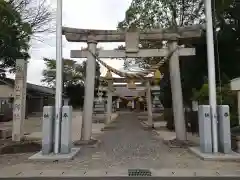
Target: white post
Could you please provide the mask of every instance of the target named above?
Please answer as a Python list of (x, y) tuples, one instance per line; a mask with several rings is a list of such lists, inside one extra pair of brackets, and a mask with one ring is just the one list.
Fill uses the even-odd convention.
[(23, 59), (18, 59), (16, 62), (16, 72), (15, 79), (14, 100), (13, 119), (13, 123), (12, 140), (15, 141), (20, 141), (24, 134), (24, 125), (25, 115), (26, 109), (25, 111), (26, 103), (26, 89), (27, 69), (27, 62)]
[(60, 149), (60, 144), (61, 120), (62, 112), (61, 114), (62, 104), (62, 99), (63, 79), (63, 70), (62, 51), (62, 0), (58, 0), (57, 3), (57, 8), (56, 27), (56, 85), (55, 104), (55, 135), (54, 140), (55, 138), (54, 145), (54, 153), (57, 154), (59, 153)]
[(63, 102), (64, 106), (68, 106), (69, 104), (69, 100), (70, 102), (69, 98), (64, 98)]
[[(176, 138), (179, 140), (185, 140), (187, 139), (186, 134), (186, 129), (184, 115), (183, 103), (182, 92), (180, 73), (179, 61), (179, 57), (177, 52), (176, 52), (171, 56), (169, 65), (170, 71), (171, 88), (172, 96), (174, 119), (176, 135)], [(173, 41), (174, 42), (170, 42), (169, 45), (170, 51), (171, 51), (177, 48), (177, 42)]]
[(151, 127), (153, 126), (152, 111), (152, 107), (151, 92), (151, 88), (150, 83), (151, 82), (147, 81), (147, 88), (146, 86), (147, 90), (147, 94), (146, 92), (147, 100), (147, 104), (148, 118), (148, 126)]
[(82, 140), (88, 141), (91, 140), (92, 126), (92, 117), (93, 109), (94, 97), (95, 81), (96, 61), (94, 56), (92, 55), (96, 53), (96, 49), (97, 43), (96, 41), (88, 41), (88, 48), (90, 52), (88, 54), (87, 64), (86, 71), (85, 90), (84, 107), (83, 115), (82, 130)]
[(61, 138), (61, 148), (60, 152), (63, 154), (66, 154), (71, 153), (72, 143), (72, 106), (63, 106), (62, 109), (62, 122), (61, 127), (62, 125)]
[(211, 1), (209, 0), (205, 0), (206, 23), (207, 39), (207, 47), (208, 67), (208, 75), (209, 95), (209, 100), (211, 111), (212, 128), (213, 148), (213, 152), (216, 153), (218, 152), (218, 146), (217, 127), (217, 122), (216, 103), (216, 89), (215, 70), (215, 63), (214, 50), (213, 31), (212, 16), (212, 12)]
[(52, 106), (44, 106), (43, 109), (42, 129), (42, 154), (47, 155), (45, 154), (50, 154), (53, 150), (53, 145), (54, 139), (53, 134), (54, 136), (53, 130), (53, 126), (54, 126), (53, 122), (54, 118), (54, 107)]
[(238, 114), (239, 126), (240, 124), (240, 91), (238, 91), (237, 94), (238, 98), (237, 96), (238, 100)]
[(117, 109), (119, 109), (119, 100), (117, 100)]
[(134, 101), (135, 100), (132, 100), (132, 108), (133, 110), (135, 106)]
[(106, 124), (111, 122), (112, 110), (112, 95), (111, 86), (113, 85), (109, 84), (108, 88), (108, 92), (107, 105), (107, 114), (106, 119), (107, 117), (106, 121)]

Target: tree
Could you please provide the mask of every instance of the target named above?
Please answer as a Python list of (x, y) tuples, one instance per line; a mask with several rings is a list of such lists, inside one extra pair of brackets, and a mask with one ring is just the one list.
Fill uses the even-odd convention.
[[(126, 15), (124, 20), (117, 25), (119, 29), (139, 28), (141, 30), (153, 28), (175, 28), (181, 26), (186, 26), (205, 22), (204, 13), (204, 0), (178, 0), (174, 1), (160, 0), (133, 0), (128, 10), (126, 11)], [(239, 53), (239, 37), (240, 33), (239, 28), (240, 15), (239, 17), (240, 4), (235, 0), (223, 0), (221, 1), (213, 1), (213, 7), (216, 7), (214, 11), (214, 29), (216, 33), (215, 40), (216, 60), (216, 71), (218, 84), (220, 84), (227, 79), (231, 79), (240, 75), (240, 61), (238, 61)], [(196, 56), (192, 57), (182, 57), (180, 61), (181, 77), (184, 103), (190, 104), (193, 93), (192, 88), (200, 89), (208, 75), (207, 66), (206, 36), (204, 34), (199, 40), (186, 45), (186, 47), (196, 47)], [(161, 99), (165, 108), (172, 108), (171, 95), (170, 80), (168, 63), (166, 63), (159, 69), (164, 75), (161, 81)], [(160, 48), (163, 46), (162, 42), (141, 42), (142, 47), (147, 48)], [(146, 58), (140, 63), (148, 63), (153, 60), (156, 60), (153, 62), (159, 62), (161, 58)]]
[(53, 32), (54, 26), (52, 22), (53, 18), (53, 12), (50, 7), (46, 5), (46, 0), (0, 0), (0, 62), (0, 68), (5, 69), (5, 71), (8, 67), (10, 72), (14, 72), (16, 59), (22, 58), (26, 60), (30, 58), (28, 52), (30, 45), (30, 40), (33, 39), (41, 40), (39, 34), (47, 32)]
[(22, 58), (27, 60), (29, 57), (28, 51), (29, 47), (30, 36), (32, 35), (32, 31), (31, 26), (27, 23), (22, 21), (21, 15), (14, 8), (11, 4), (3, 0), (0, 0), (0, 54), (0, 68), (10, 68), (15, 67), (16, 58), (17, 59)]
[[(64, 64), (63, 75), (63, 80), (64, 92), (69, 96), (71, 104), (76, 107), (78, 106), (82, 106), (83, 104), (84, 92), (84, 83), (86, 76), (86, 67), (87, 63), (85, 60), (82, 64), (78, 64), (77, 62), (70, 59), (63, 59)], [(42, 82), (46, 83), (51, 87), (55, 87), (56, 73), (56, 60), (52, 59), (44, 58), (46, 68), (43, 72), (43, 77)], [(96, 70), (95, 87), (97, 88), (99, 85), (100, 71), (100, 67), (99, 63), (96, 63)]]
[(53, 22), (54, 18), (54, 12), (50, 6), (48, 5), (46, 0), (9, 0), (9, 4), (13, 5), (14, 10), (20, 14), (23, 22), (28, 23), (32, 29), (33, 34), (35, 37), (42, 33), (51, 32), (55, 31), (55, 26)]
[[(78, 62), (68, 59), (63, 59), (64, 64), (63, 67), (63, 77), (64, 87), (68, 86), (69, 84), (74, 85), (79, 84), (83, 84), (84, 78), (84, 69), (83, 65), (79, 64), (76, 63)], [(42, 82), (46, 83), (51, 87), (55, 87), (56, 73), (56, 60), (52, 59), (44, 58), (45, 63), (46, 67), (42, 74), (43, 76)]]
[[(174, 1), (158, 0), (133, 0), (131, 5), (127, 11), (126, 10), (126, 15), (124, 20), (118, 24), (118, 29), (127, 29), (133, 27), (131, 26), (144, 30), (144, 29), (159, 28), (176, 28), (180, 26), (185, 26), (189, 25), (198, 24), (204, 22), (203, 13), (204, 13), (203, 0), (178, 0)], [(159, 69), (165, 74), (161, 82), (161, 90), (163, 95), (162, 98), (162, 102), (165, 108), (172, 108), (170, 83), (169, 68), (168, 63), (167, 63)], [(165, 45), (161, 42), (148, 42), (144, 41), (146, 42), (141, 42), (142, 47), (147, 48), (161, 48)], [(160, 61), (162, 58), (144, 58), (141, 63), (153, 64)]]
[(129, 8), (126, 12), (126, 15), (124, 20), (117, 25), (120, 29), (124, 28), (125, 29), (134, 26), (141, 29), (152, 28), (159, 28), (174, 27), (187, 25), (198, 24), (202, 22), (203, 20), (202, 16), (204, 12), (203, 4), (203, 0), (177, 0), (173, 1), (163, 0), (133, 0)]
[[(76, 61), (69, 59), (63, 59), (63, 64), (64, 62), (63, 69), (63, 74), (64, 86), (68, 86), (69, 84), (73, 85), (80, 84), (84, 85), (84, 83), (86, 76), (86, 67), (87, 63), (85, 60), (82, 64), (78, 64)], [(43, 77), (42, 82), (47, 83), (50, 87), (54, 87), (55, 86), (56, 74), (56, 60), (52, 59), (44, 58), (46, 68), (47, 69), (43, 70)], [(96, 79), (99, 79), (101, 73), (100, 72), (100, 67), (99, 63), (96, 63)]]

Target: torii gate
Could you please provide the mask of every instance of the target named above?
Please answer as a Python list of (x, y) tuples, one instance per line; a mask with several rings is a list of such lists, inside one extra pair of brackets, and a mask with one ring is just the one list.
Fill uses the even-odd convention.
[[(69, 42), (88, 42), (88, 50), (71, 50), (71, 58), (87, 58), (87, 67), (85, 87), (84, 114), (83, 114), (82, 141), (91, 141), (92, 122), (92, 118), (94, 95), (94, 87), (95, 69), (96, 53), (99, 58), (125, 58), (163, 57), (167, 55), (171, 51), (175, 50), (170, 59), (170, 75), (172, 95), (174, 118), (177, 140), (186, 140), (186, 135), (184, 114), (183, 105), (179, 63), (179, 56), (191, 56), (195, 55), (195, 49), (191, 48), (181, 48), (177, 49), (178, 41), (200, 37), (202, 32), (203, 26), (199, 25), (194, 25), (196, 26), (183, 27), (173, 31), (168, 29), (157, 29), (142, 31), (143, 32), (136, 31), (132, 32), (112, 30), (101, 30), (79, 29), (64, 27), (63, 30), (63, 34)], [(166, 40), (169, 44), (168, 49), (139, 49), (139, 40), (158, 41), (162, 41)], [(126, 50), (97, 50), (97, 42), (126, 42)]]
[(108, 70), (105, 77), (101, 77), (100, 80), (104, 81), (108, 81), (108, 87), (106, 88), (101, 88), (106, 91), (107, 91), (107, 112), (106, 123), (110, 122), (112, 113), (112, 96), (115, 89), (113, 85), (113, 82), (122, 83), (128, 82), (127, 87), (129, 89), (135, 90), (137, 89), (136, 85), (132, 84), (131, 83), (133, 83), (137, 81), (141, 81), (146, 87), (140, 91), (144, 91), (146, 94), (147, 105), (148, 113), (148, 125), (149, 127), (153, 127), (153, 122), (152, 107), (151, 90), (156, 90), (156, 88), (150, 86), (150, 81), (155, 80), (154, 77), (144, 77), (144, 83), (142, 79), (136, 79), (138, 78), (133, 79), (132, 78), (130, 84), (129, 81), (127, 78), (116, 78), (112, 77), (112, 74)]

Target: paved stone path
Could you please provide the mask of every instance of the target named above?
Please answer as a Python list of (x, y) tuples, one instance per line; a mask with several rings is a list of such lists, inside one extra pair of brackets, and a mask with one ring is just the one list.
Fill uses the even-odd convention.
[[(80, 159), (83, 161), (81, 167), (88, 169), (98, 169), (101, 167), (102, 169), (115, 168), (121, 168), (125, 169), (134, 168), (150, 168), (154, 169), (169, 168), (181, 168), (185, 169), (189, 168), (193, 169), (197, 169), (201, 168), (206, 169), (219, 169), (224, 168), (223, 163), (209, 162), (203, 161), (188, 152), (188, 150), (176, 148), (177, 149), (171, 149), (163, 143), (161, 139), (155, 134), (151, 131), (144, 130), (140, 122), (137, 118), (137, 113), (127, 113), (125, 114), (121, 114), (118, 119), (114, 123), (116, 128), (105, 132), (99, 138), (101, 142), (100, 147), (91, 149), (89, 148), (83, 148), (81, 152), (75, 160)], [(225, 163), (226, 166), (232, 164)]]
[(143, 130), (143, 128), (139, 121), (131, 114), (123, 114), (113, 123), (116, 128), (107, 131), (99, 138), (101, 142), (99, 148), (90, 150), (85, 148), (80, 156), (90, 159), (92, 159), (90, 163), (86, 163), (85, 162), (86, 166), (90, 166), (94, 168), (101, 166), (105, 166), (105, 168), (112, 166), (116, 166), (133, 167), (135, 168), (140, 167), (149, 167), (153, 166), (153, 163), (156, 164), (157, 160), (160, 156), (161, 150), (159, 149), (163, 148), (166, 149), (166, 147), (154, 136), (152, 132)]
[(52, 163), (42, 162), (31, 162), (26, 159), (32, 154), (24, 154), (20, 156), (15, 155), (11, 155), (13, 159), (18, 157), (21, 161), (17, 163), (16, 159), (4, 163), (5, 168), (1, 169), (0, 170), (5, 171), (9, 170), (16, 172), (27, 170), (59, 170), (68, 171), (75, 170), (80, 171), (106, 169), (122, 169), (137, 168), (160, 169), (195, 169), (218, 170), (240, 170), (240, 163), (228, 162), (215, 162), (203, 161), (191, 154), (186, 149), (174, 148), (171, 149), (167, 146), (163, 144), (161, 139), (155, 134), (153, 132), (144, 130), (140, 122), (137, 118), (137, 113), (124, 113), (119, 116), (113, 124), (116, 128), (105, 132), (99, 136), (101, 143), (98, 147), (94, 148), (84, 147), (79, 154), (73, 161), (65, 162), (56, 162)]

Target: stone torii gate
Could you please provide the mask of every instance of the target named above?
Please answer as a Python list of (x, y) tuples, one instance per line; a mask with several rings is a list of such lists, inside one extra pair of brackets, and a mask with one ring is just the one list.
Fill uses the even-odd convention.
[[(180, 76), (179, 60), (179, 56), (191, 56), (195, 55), (195, 49), (191, 48), (178, 48), (178, 40), (182, 41), (200, 37), (203, 28), (200, 24), (195, 26), (178, 28), (177, 30), (173, 31), (169, 29), (159, 29), (147, 30), (142, 32), (138, 31), (130, 32), (126, 31), (108, 30), (77, 29), (65, 27), (63, 29), (63, 34), (69, 42), (88, 42), (88, 50), (71, 50), (71, 58), (87, 58), (87, 67), (85, 87), (84, 114), (83, 112), (82, 141), (91, 141), (92, 122), (92, 118), (94, 95), (94, 85), (96, 56), (99, 58), (125, 58), (164, 57), (171, 51), (175, 50), (170, 59), (170, 74), (172, 95), (174, 118), (177, 140), (186, 140), (186, 135), (184, 114), (183, 107), (182, 92)], [(139, 40), (158, 41), (168, 41), (168, 48), (160, 49), (139, 49)], [(126, 42), (126, 50), (97, 50), (97, 42)]]
[[(107, 117), (105, 122), (109, 123), (108, 122), (111, 120), (112, 110), (111, 112), (112, 106), (112, 96), (115, 89), (113, 85), (113, 82), (118, 83), (128, 83), (127, 86), (128, 86), (127, 88), (134, 90), (138, 89), (137, 88), (135, 84), (134, 88), (131, 83), (130, 85), (129, 83), (129, 79), (127, 78), (116, 78), (112, 77), (112, 73), (109, 72), (111, 71), (108, 71), (105, 77), (101, 77), (101, 81), (106, 81), (108, 82), (108, 86), (107, 88), (103, 88), (106, 92), (107, 90)], [(144, 83), (141, 85), (145, 86), (145, 88), (140, 90), (143, 92), (143, 90), (146, 94), (147, 105), (148, 113), (148, 126), (151, 127), (153, 126), (152, 108), (151, 91), (153, 89), (157, 89), (150, 86), (150, 83), (153, 79), (153, 77), (145, 77), (144, 80), (135, 78), (136, 79), (131, 79), (132, 82), (139, 82)], [(130, 86), (132, 86), (132, 87), (128, 87)]]

